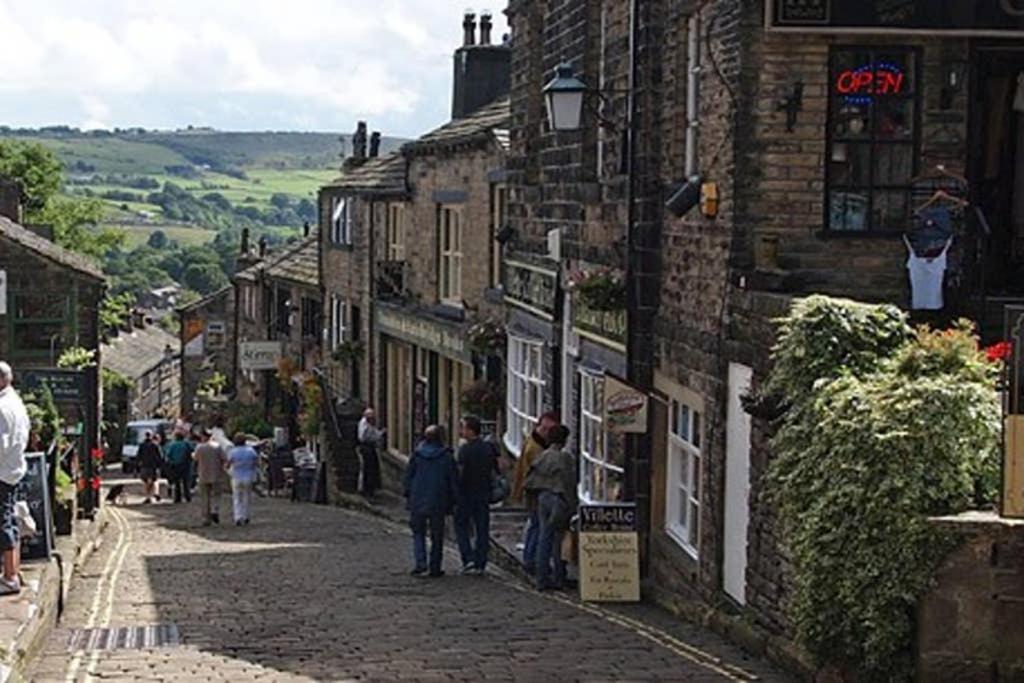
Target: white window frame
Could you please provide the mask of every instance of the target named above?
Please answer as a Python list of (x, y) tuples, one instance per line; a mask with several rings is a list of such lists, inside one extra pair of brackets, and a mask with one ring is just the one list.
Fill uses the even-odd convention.
[(681, 396), (672, 396), (669, 402), (669, 421), (667, 437), (667, 454), (665, 528), (667, 534), (695, 559), (699, 557), (702, 471), (703, 466), (704, 420), (703, 407), (696, 401), (687, 400)]
[(348, 303), (342, 298), (332, 295), (331, 300), (330, 333), (329, 335), (330, 347), (332, 351), (338, 349), (346, 340), (348, 333), (348, 327), (347, 323), (348, 315)]
[[(612, 479), (612, 475), (622, 483), (625, 476), (624, 468), (613, 463), (609, 459), (607, 434), (604, 426), (603, 413), (604, 404), (603, 397), (605, 379), (603, 374), (582, 368), (579, 373), (580, 383), (578, 448), (580, 453), (580, 467), (578, 492), (581, 501), (588, 503), (613, 502), (617, 500), (617, 496), (609, 495), (608, 484)], [(601, 483), (599, 488), (594, 488), (595, 473), (603, 473), (598, 479)]]
[(332, 199), (331, 222), (331, 239), (332, 243), (342, 245), (352, 245), (352, 199), (347, 197), (335, 197)]
[(508, 340), (507, 387), (506, 393), (507, 415), (507, 429), (505, 437), (505, 444), (509, 451), (518, 457), (527, 438), (537, 424), (543, 411), (544, 392), (546, 384), (544, 377), (544, 342), (516, 336), (509, 334)]
[(398, 203), (390, 203), (387, 208), (387, 251), (386, 258), (390, 261), (405, 261), (406, 231), (405, 224), (405, 207)]
[(463, 212), (461, 206), (451, 206), (441, 205), (438, 216), (439, 224), (439, 299), (442, 303), (462, 307), (462, 277), (463, 255), (462, 251), (463, 237)]

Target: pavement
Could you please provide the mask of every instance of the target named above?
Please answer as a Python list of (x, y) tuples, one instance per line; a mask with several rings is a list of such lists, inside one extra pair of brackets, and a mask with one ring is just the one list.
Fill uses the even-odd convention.
[[(87, 560), (73, 584), (63, 619), (25, 675), (28, 681), (481, 681), (780, 681), (793, 679), (711, 633), (645, 604), (606, 607), (579, 603), (570, 593), (540, 593), (496, 566), (485, 577), (459, 576), (457, 555), (449, 548), (445, 561), (449, 576), (437, 579), (411, 578), (411, 543), (407, 527), (365, 512), (266, 498), (256, 498), (250, 527), (200, 525), (198, 503), (144, 505), (134, 489), (124, 506), (107, 508), (110, 522), (103, 546)], [(107, 643), (97, 629), (118, 629), (123, 642)], [(228, 518), (229, 499), (222, 497), (222, 517)]]

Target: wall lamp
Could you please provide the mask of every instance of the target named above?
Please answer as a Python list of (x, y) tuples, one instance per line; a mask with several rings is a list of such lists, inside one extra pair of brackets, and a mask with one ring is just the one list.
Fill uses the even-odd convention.
[[(563, 62), (556, 67), (554, 77), (543, 89), (550, 128), (556, 131), (575, 131), (581, 129), (582, 113), (586, 95), (596, 95), (603, 100), (608, 93), (628, 93), (628, 90), (598, 90), (590, 88), (576, 76), (574, 68), (568, 63)], [(601, 126), (618, 131), (618, 125), (602, 116), (599, 111), (594, 111)]]

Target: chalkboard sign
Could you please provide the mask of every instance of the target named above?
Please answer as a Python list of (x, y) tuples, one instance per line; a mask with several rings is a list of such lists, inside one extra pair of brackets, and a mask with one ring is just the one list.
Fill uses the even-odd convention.
[(836, 31), (866, 29), (877, 31), (914, 31), (932, 33), (955, 31), (961, 34), (1024, 36), (1024, 0), (766, 0), (766, 15), (769, 27), (794, 29), (803, 27), (810, 31)]
[(19, 378), (22, 391), (34, 392), (44, 384), (49, 387), (55, 403), (84, 401), (87, 397), (86, 390), (85, 374), (80, 371), (46, 369), (48, 370), (26, 370), (21, 373)]
[(37, 528), (36, 534), (31, 538), (22, 538), (22, 559), (49, 559), (52, 551), (52, 513), (47, 482), (47, 469), (45, 452), (26, 453), (27, 468), (25, 475), (17, 487), (16, 500), (22, 500), (27, 502)]

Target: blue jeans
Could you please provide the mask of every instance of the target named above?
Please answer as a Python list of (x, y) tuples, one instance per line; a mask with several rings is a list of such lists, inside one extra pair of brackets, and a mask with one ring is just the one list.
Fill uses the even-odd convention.
[[(486, 569), (489, 551), (489, 539), (490, 505), (488, 499), (481, 500), (463, 499), (457, 507), (454, 520), (456, 536), (462, 560), (464, 566), (472, 564), (478, 569)], [(475, 532), (475, 544), (471, 542), (470, 525)]]
[(536, 566), (539, 531), (538, 511), (536, 509), (531, 512), (527, 523), (523, 554), (523, 563), (529, 573), (535, 571)]
[[(437, 573), (441, 571), (445, 526), (445, 513), (437, 513), (423, 514), (411, 513), (410, 524), (413, 534), (413, 544), (415, 569), (428, 569), (432, 573)], [(426, 537), (428, 526), (431, 539), (429, 565), (427, 560)]]
[(561, 548), (568, 518), (567, 504), (560, 494), (545, 491), (540, 494), (538, 502), (538, 516), (540, 525), (538, 547), (536, 580), (539, 589), (551, 587), (560, 588), (564, 586), (566, 574), (565, 564), (561, 556)]

